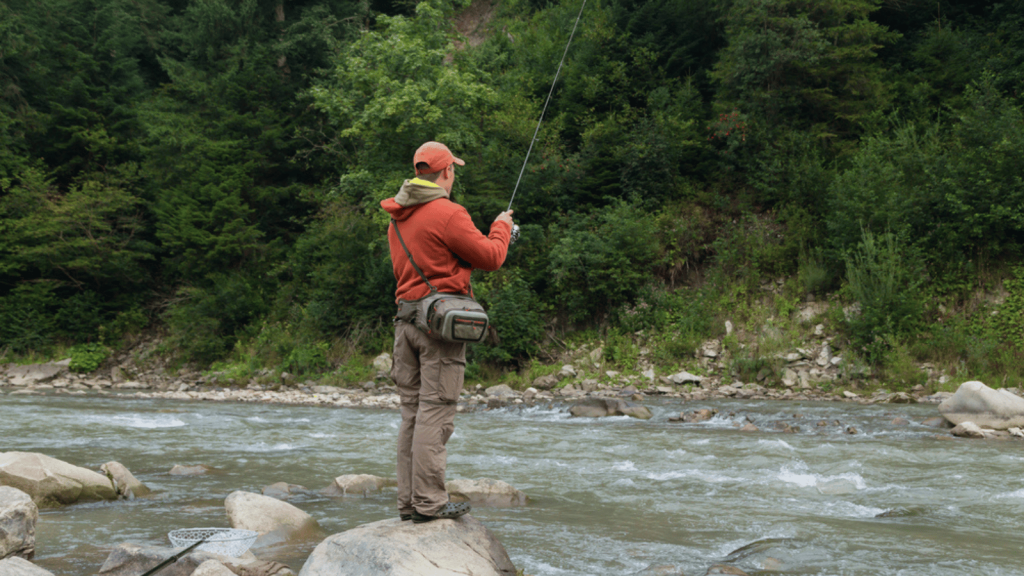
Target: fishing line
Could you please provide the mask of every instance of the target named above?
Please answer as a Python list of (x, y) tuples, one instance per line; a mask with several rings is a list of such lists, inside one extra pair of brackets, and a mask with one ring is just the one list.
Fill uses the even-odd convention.
[(583, 0), (580, 10), (575, 22), (558, 67), (543, 109), (539, 119), (532, 139), (508, 206), (506, 211), (511, 209), (514, 199), (522, 178), (531, 152), (537, 137), (543, 119), (553, 94), (554, 89), (579, 22), (586, 4), (586, 0)]

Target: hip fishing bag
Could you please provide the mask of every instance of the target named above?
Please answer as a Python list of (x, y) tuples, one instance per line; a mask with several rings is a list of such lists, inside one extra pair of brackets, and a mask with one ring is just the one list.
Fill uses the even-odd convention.
[(399, 300), (399, 308), (396, 320), (410, 322), (430, 337), (449, 342), (481, 342), (488, 332), (489, 320), (484, 308), (470, 296), (438, 292), (415, 262), (400, 233), (396, 221), (392, 219), (396, 234), (403, 249), (406, 253), (413, 268), (419, 274), (431, 291), (428, 295), (415, 301)]

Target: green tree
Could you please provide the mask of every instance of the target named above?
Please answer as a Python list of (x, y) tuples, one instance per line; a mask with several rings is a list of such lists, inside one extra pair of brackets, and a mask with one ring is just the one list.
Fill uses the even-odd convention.
[(883, 79), (884, 70), (876, 58), (878, 49), (895, 41), (899, 35), (872, 21), (869, 16), (881, 5), (881, 0), (835, 0), (827, 2), (800, 0), (735, 0), (726, 17), (726, 45), (712, 75), (720, 85), (718, 106), (724, 111), (737, 109), (764, 124), (769, 135), (782, 128), (806, 131), (808, 137), (826, 142), (849, 140), (860, 132), (860, 122), (873, 111), (885, 106), (889, 98)]

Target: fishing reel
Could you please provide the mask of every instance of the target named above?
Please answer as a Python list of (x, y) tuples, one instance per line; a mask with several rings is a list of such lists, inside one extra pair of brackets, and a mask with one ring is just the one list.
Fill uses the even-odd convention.
[(520, 237), (520, 228), (518, 224), (514, 224), (512, 228), (511, 235), (510, 244), (515, 243)]

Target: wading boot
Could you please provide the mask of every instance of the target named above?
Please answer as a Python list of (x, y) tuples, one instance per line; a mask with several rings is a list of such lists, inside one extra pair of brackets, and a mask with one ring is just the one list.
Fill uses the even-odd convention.
[(471, 505), (467, 502), (457, 503), (447, 502), (435, 515), (429, 516), (421, 514), (417, 512), (413, 512), (411, 516), (414, 523), (423, 523), (432, 521), (438, 519), (454, 519), (462, 516), (471, 511)]

